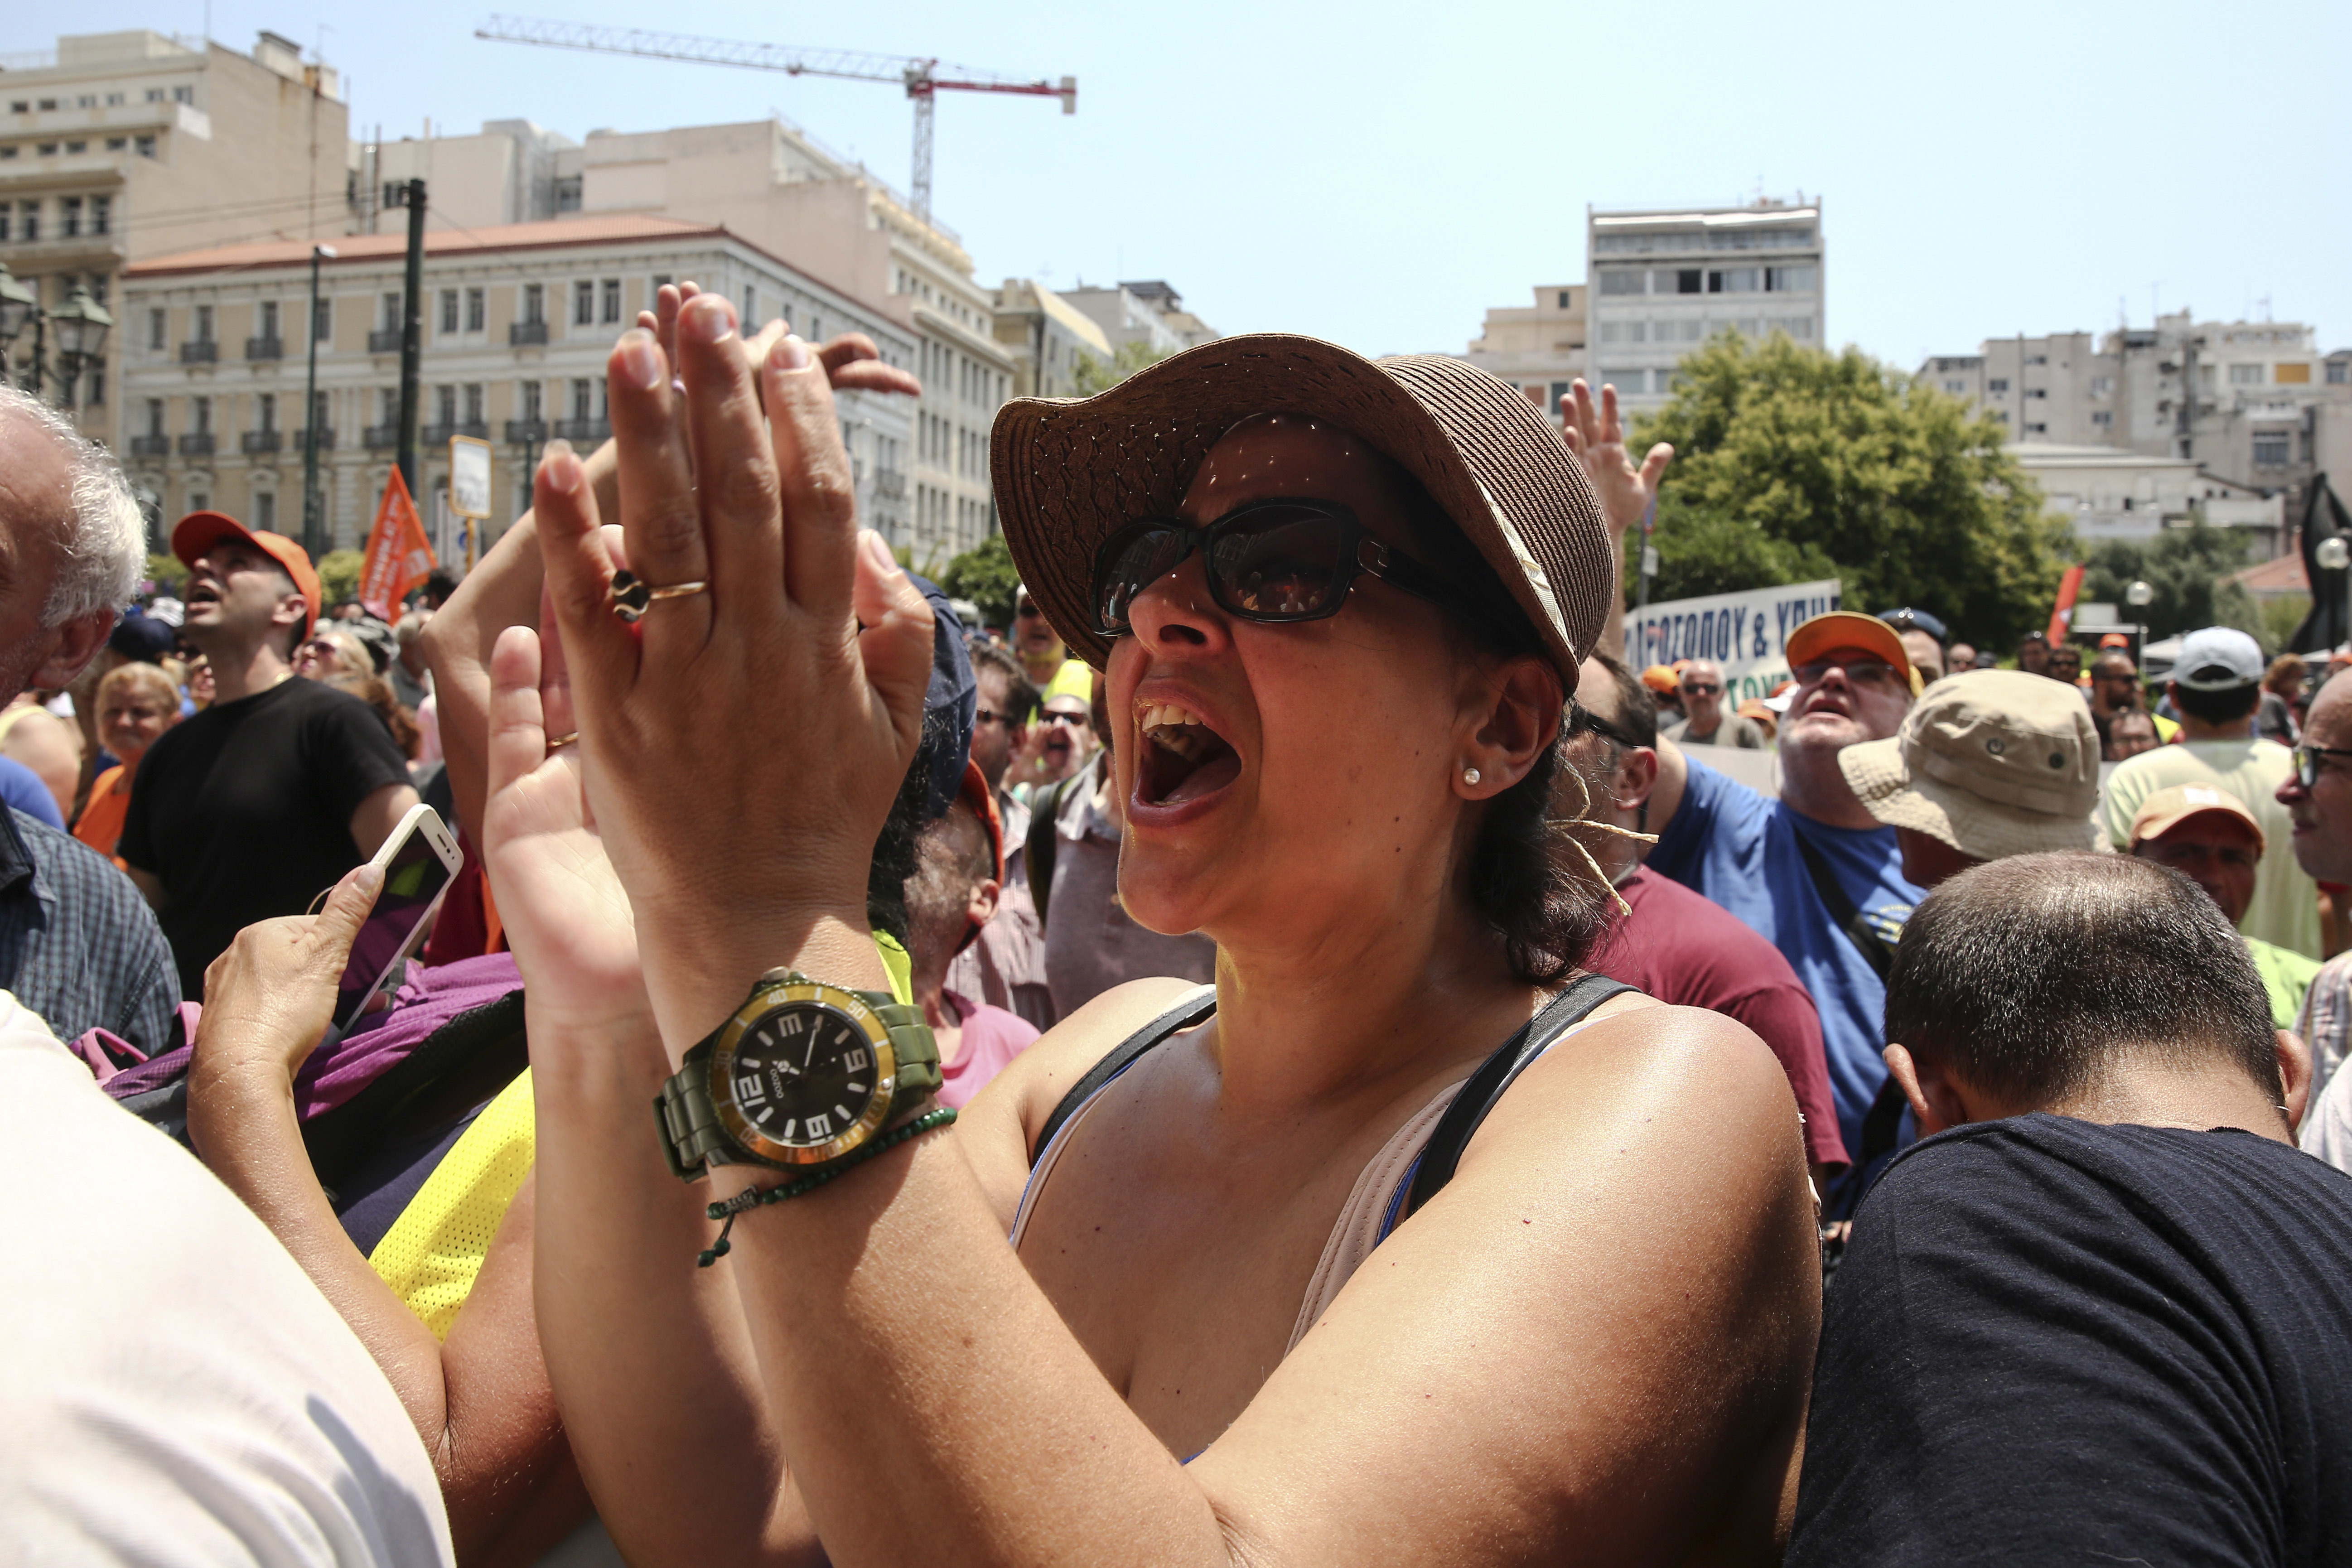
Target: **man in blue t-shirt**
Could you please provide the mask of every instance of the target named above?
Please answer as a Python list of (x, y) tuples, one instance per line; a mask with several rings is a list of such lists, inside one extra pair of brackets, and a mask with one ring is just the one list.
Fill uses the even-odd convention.
[(1647, 866), (1716, 901), (1777, 946), (1811, 994), (1820, 1015), (1831, 1085), (1846, 1147), (1862, 1158), (1864, 1119), (1888, 1076), (1884, 1058), (1885, 966), (1921, 890), (1903, 877), (1897, 836), (1860, 804), (1837, 761), (1846, 746), (1895, 736), (1920, 688), (1906, 650), (1885, 622), (1853, 612), (1831, 612), (1803, 623), (1788, 637), (1787, 654), (1799, 686), (1779, 734), (1781, 792), (1776, 800), (1735, 782), (1662, 739), (1649, 826), (1660, 837)]

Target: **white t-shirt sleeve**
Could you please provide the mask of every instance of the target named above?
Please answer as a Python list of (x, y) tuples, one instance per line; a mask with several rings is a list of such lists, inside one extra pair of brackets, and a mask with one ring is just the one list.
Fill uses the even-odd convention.
[(0, 1192), (6, 1193), (0, 1263), (0, 1520), (11, 1563), (43, 1563), (431, 1565), (452, 1563), (449, 1531), (430, 1459), (394, 1392), (353, 1333), (267, 1228), (187, 1152), (112, 1103), (37, 1017), (0, 990)]

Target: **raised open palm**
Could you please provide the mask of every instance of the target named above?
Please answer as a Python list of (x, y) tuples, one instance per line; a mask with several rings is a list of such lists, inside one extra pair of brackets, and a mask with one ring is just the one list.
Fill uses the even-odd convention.
[(647, 1008), (630, 902), (602, 843), (586, 797), (578, 745), (548, 746), (572, 729), (572, 702), (560, 640), (550, 621), (546, 638), (526, 626), (508, 627), (492, 651), (488, 790), (482, 827), (484, 858), (497, 907), (537, 1011), (601, 1023)]

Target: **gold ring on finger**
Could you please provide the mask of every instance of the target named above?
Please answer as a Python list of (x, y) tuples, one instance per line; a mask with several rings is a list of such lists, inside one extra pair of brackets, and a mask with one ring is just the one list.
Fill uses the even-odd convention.
[(579, 740), (579, 733), (576, 730), (559, 736), (550, 737), (545, 743), (545, 750), (550, 753), (562, 747), (577, 743)]
[(664, 586), (651, 585), (627, 570), (615, 572), (610, 585), (609, 606), (614, 616), (625, 624), (635, 624), (646, 614), (655, 601), (694, 595), (708, 591), (709, 582), (704, 580)]

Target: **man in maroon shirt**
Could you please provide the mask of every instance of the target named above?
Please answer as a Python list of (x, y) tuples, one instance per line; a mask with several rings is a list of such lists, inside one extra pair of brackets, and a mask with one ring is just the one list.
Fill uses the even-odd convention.
[[(1588, 967), (1669, 1004), (1707, 1008), (1738, 1019), (1756, 1033), (1780, 1059), (1804, 1119), (1807, 1157), (1817, 1183), (1848, 1164), (1828, 1079), (1817, 1007), (1780, 951), (1742, 921), (1694, 891), (1642, 869), (1638, 845), (1614, 835), (1585, 835), (1596, 860), (1631, 910), (1593, 956)], [(1657, 778), (1656, 709), (1639, 679), (1604, 650), (1585, 660), (1571, 716), (1567, 758), (1576, 776), (1560, 778), (1560, 806), (1571, 816), (1584, 804), (1576, 793), (1580, 780), (1591, 795), (1590, 819), (1643, 832), (1647, 801)]]

